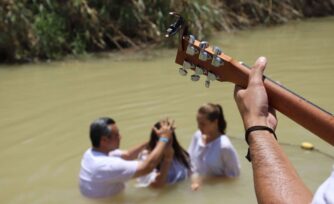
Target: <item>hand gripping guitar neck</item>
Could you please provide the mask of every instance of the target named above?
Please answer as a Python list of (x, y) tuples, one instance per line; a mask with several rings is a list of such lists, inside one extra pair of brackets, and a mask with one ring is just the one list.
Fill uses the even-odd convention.
[[(235, 60), (231, 57), (223, 53), (219, 47), (213, 46), (209, 46), (209, 43), (205, 41), (199, 41), (192, 35), (188, 33), (188, 27), (184, 19), (179, 15), (171, 11), (170, 15), (177, 17), (176, 22), (171, 25), (167, 30), (166, 38), (179, 33), (179, 44), (175, 62), (183, 67), (178, 70), (181, 75), (186, 76), (191, 69), (195, 72), (191, 76), (191, 80), (198, 81), (202, 77), (206, 77), (205, 86), (209, 88), (211, 81), (228, 81), (243, 87), (247, 87), (249, 73), (251, 68), (245, 64)], [(333, 114), (323, 109), (288, 89), (282, 85), (277, 83), (264, 75), (264, 83), (268, 96), (270, 105), (280, 112), (288, 117), (300, 125), (321, 138), (332, 145), (334, 145), (334, 118)]]

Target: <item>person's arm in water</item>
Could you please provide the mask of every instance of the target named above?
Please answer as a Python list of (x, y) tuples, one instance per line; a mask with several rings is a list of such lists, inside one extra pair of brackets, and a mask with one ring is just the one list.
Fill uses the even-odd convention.
[(197, 191), (201, 188), (203, 181), (204, 177), (203, 179), (203, 176), (196, 172), (194, 172), (193, 174), (192, 172), (191, 179), (191, 188), (193, 191)]
[(196, 135), (194, 135), (188, 148), (188, 151), (190, 156), (191, 172), (191, 177), (190, 175), (191, 181), (191, 186), (190, 186), (192, 191), (196, 191), (200, 189), (202, 185), (203, 181), (203, 176), (200, 175), (197, 168), (198, 168), (195, 161), (197, 159), (195, 155), (195, 147), (197, 142), (195, 141), (197, 140), (195, 136)]
[(171, 123), (167, 121), (162, 121), (161, 124), (161, 128), (158, 130), (155, 129), (156, 133), (158, 134), (160, 138), (152, 152), (151, 152), (145, 160), (140, 162), (138, 168), (135, 173), (133, 177), (134, 178), (136, 178), (147, 174), (151, 172), (157, 165), (161, 160), (161, 158), (165, 150), (168, 145), (168, 143), (172, 138), (173, 121), (172, 123)]
[(166, 183), (170, 166), (173, 160), (174, 155), (174, 151), (172, 146), (172, 142), (171, 141), (168, 145), (168, 146), (165, 151), (163, 158), (161, 162), (160, 169), (155, 179), (150, 185), (151, 187), (155, 188), (159, 188), (163, 187)]
[(148, 143), (149, 142), (144, 142), (144, 143), (134, 147), (133, 148), (129, 150), (123, 151), (121, 157), (125, 160), (133, 160), (138, 158), (138, 154), (142, 151), (144, 150)]
[[(270, 131), (258, 130), (250, 133), (248, 138), (253, 171), (254, 183), (258, 203), (310, 203), (312, 199), (312, 195), (310, 191), (302, 181), (292, 165)], [(243, 121), (244, 127), (246, 129), (253, 126), (266, 126), (274, 130), (276, 129), (277, 121), (274, 110), (268, 103), (268, 97), (263, 82), (263, 72), (266, 66), (266, 60), (264, 57), (260, 57), (256, 62), (250, 73), (248, 85), (246, 89), (236, 86), (235, 87), (234, 97)]]

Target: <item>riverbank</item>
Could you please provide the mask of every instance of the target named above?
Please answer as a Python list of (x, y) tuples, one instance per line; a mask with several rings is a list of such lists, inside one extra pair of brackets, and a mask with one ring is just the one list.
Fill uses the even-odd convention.
[(67, 1), (63, 0), (53, 1), (31, 1), (26, 0), (18, 2), (11, 0), (5, 0), (0, 3), (0, 62), (10, 63), (15, 62), (28, 62), (37, 60), (60, 59), (67, 55), (78, 55), (88, 52), (96, 52), (129, 48), (140, 48), (148, 44), (158, 43), (173, 47), (173, 42), (162, 41), (166, 27), (170, 25), (169, 11), (175, 11), (180, 13), (189, 21), (192, 32), (199, 38), (207, 38), (213, 31), (230, 31), (238, 29), (244, 29), (259, 25), (270, 25), (281, 24), (293, 19), (334, 15), (334, 2), (330, 0), (324, 0), (320, 2), (315, 0), (246, 0), (224, 0), (220, 1), (214, 0), (189, 0), (175, 1), (171, 0), (157, 1), (144, 1), (138, 0), (124, 1), (120, 0), (106, 1), (87, 0)]

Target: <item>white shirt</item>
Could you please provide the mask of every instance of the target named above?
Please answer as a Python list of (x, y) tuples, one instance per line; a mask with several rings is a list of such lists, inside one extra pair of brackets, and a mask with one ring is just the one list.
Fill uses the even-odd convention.
[(220, 176), (235, 177), (240, 175), (240, 165), (238, 157), (235, 149), (230, 141), (226, 135), (222, 135), (216, 139), (207, 144), (204, 144), (201, 131), (197, 130), (193, 137), (190, 145), (188, 151), (190, 155), (192, 171), (201, 175), (216, 176)]
[(330, 176), (317, 190), (312, 201), (312, 204), (334, 204), (334, 165), (333, 168), (332, 172)]
[(80, 190), (83, 195), (94, 198), (111, 196), (116, 194), (122, 191), (125, 186), (124, 182), (130, 180), (136, 171), (138, 166), (138, 161), (127, 161), (120, 158), (121, 154), (121, 150), (116, 150), (110, 153), (109, 156), (97, 151), (95, 151), (91, 148), (84, 153), (81, 163), (81, 168), (79, 177), (80, 179)]

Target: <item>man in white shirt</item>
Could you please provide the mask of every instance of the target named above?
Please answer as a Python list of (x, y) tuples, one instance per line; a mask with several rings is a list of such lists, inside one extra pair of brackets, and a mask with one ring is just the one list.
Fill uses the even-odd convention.
[(334, 204), (334, 164), (333, 167), (331, 174), (321, 185), (317, 190), (313, 197), (312, 204)]
[(84, 154), (81, 162), (80, 179), (80, 191), (85, 196), (93, 198), (98, 198), (112, 196), (120, 192), (124, 189), (126, 181), (148, 174), (154, 169), (159, 162), (167, 146), (172, 135), (173, 124), (168, 121), (162, 121), (160, 129), (156, 131), (160, 138), (155, 148), (145, 161), (130, 161), (137, 158), (138, 153), (147, 145), (145, 143), (129, 151), (124, 151), (118, 150), (121, 137), (119, 130), (114, 120), (110, 118), (99, 118), (92, 123), (90, 127), (90, 137), (92, 145)]

